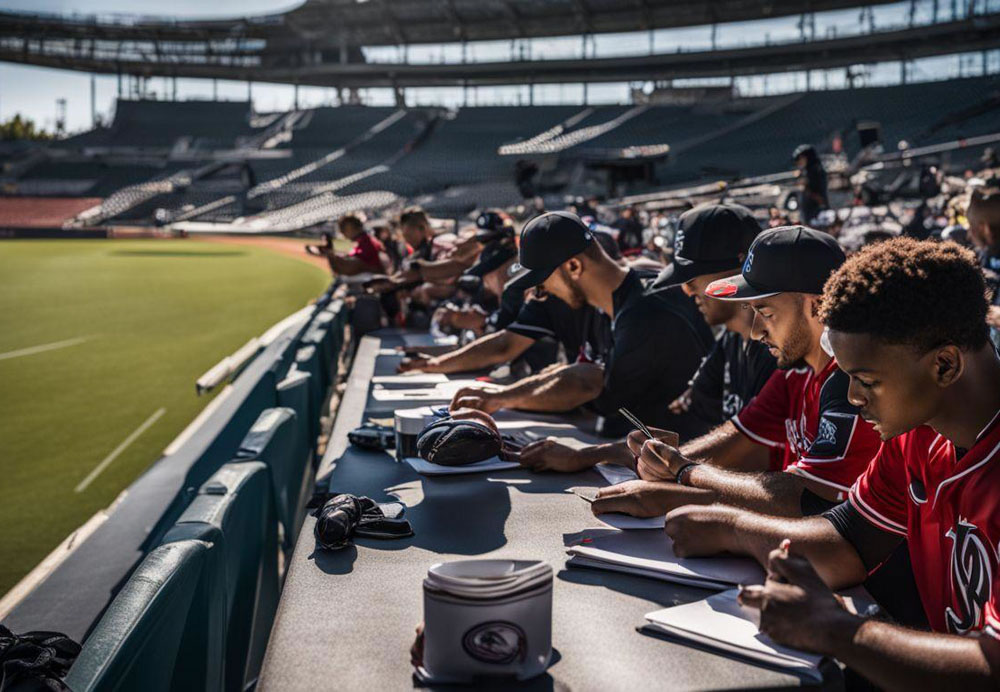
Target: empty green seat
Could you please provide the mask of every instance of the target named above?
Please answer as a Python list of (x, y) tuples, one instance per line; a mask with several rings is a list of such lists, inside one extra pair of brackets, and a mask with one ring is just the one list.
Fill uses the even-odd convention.
[(305, 441), (307, 436), (305, 422), (301, 420), (292, 408), (276, 407), (263, 411), (244, 439), (235, 460), (258, 460), (264, 462), (269, 469), (278, 520), (283, 530), (282, 545), (287, 554), (295, 543), (305, 500), (303, 487), (308, 487), (306, 477), (311, 481), (311, 468), (309, 464), (309, 450)]
[(312, 375), (302, 371), (293, 366), (289, 371), (285, 379), (278, 383), (277, 388), (278, 406), (292, 409), (296, 414), (303, 439), (301, 440), (302, 452), (307, 458), (311, 459), (314, 453), (319, 432), (319, 407), (313, 400), (314, 379)]
[(201, 488), (189, 506), (163, 539), (163, 543), (199, 539), (211, 544), (210, 550), (217, 552), (223, 576), (221, 583), (225, 600), (226, 639), (224, 663), (225, 690), (239, 692), (256, 678), (277, 604), (279, 590), (277, 524), (269, 470), (261, 461), (224, 464)]
[(314, 346), (317, 351), (317, 356), (320, 367), (321, 382), (325, 384), (331, 382), (333, 373), (336, 367), (333, 363), (333, 353), (329, 325), (325, 324), (312, 324), (306, 331), (299, 343), (303, 346)]
[(88, 638), (65, 680), (74, 692), (143, 690), (147, 692), (222, 690), (222, 662), (225, 632), (225, 609), (224, 586), (215, 578), (223, 572), (214, 561), (210, 544), (201, 540), (184, 540), (159, 546), (146, 556), (111, 603)]

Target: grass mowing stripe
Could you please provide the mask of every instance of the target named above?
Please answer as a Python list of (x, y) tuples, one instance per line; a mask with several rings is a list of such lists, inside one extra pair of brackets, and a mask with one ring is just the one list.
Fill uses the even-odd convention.
[(55, 350), (83, 343), (92, 337), (87, 336), (83, 336), (55, 342), (28, 347), (4, 353), (0, 353), (0, 360), (3, 360), (17, 357), (31, 355), (48, 351)]
[(151, 426), (166, 412), (166, 408), (161, 407), (127, 437), (90, 472), (74, 489), (77, 493), (82, 492), (91, 482), (144, 432)]

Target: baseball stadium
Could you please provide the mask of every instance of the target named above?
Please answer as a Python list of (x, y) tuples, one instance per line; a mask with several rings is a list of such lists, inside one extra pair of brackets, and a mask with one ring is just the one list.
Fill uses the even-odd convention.
[[(1000, 628), (1000, 523), (975, 520), (948, 491), (987, 471), (992, 454), (941, 481), (910, 473), (898, 504), (870, 478), (889, 444), (927, 429), (937, 464), (964, 464), (994, 433), (985, 413), (971, 438), (942, 410), (957, 396), (990, 408), (992, 365), (977, 339), (918, 339), (886, 322), (912, 314), (906, 306), (867, 321), (843, 316), (852, 300), (876, 316), (879, 292), (943, 272), (939, 292), (958, 295), (961, 271), (974, 266), (975, 331), (1000, 345), (1000, 3), (995, 0), (770, 0), (321, 0), (139, 4), (113, 0), (0, 1), (0, 690), (281, 690), (437, 687), (446, 683), (505, 689), (912, 689), (915, 681), (955, 687), (974, 667), (978, 682), (1000, 684), (1000, 655), (989, 647)], [(691, 549), (678, 525), (689, 508), (708, 506), (835, 527), (858, 563), (858, 579), (832, 578), (806, 528), (773, 545), (784, 557), (721, 545), (719, 558)], [(956, 379), (935, 381), (934, 415), (889, 433), (847, 342), (878, 329), (869, 354), (920, 341)], [(824, 612), (820, 596), (786, 623), (768, 602), (802, 583), (827, 590), (883, 648), (821, 642), (788, 632)], [(945, 596), (928, 596), (927, 513), (956, 508), (934, 526), (952, 559)], [(965, 658), (924, 671), (943, 636), (979, 641)], [(786, 328), (771, 301), (795, 297), (796, 321)], [(860, 622), (867, 616), (914, 635), (914, 642)], [(865, 520), (881, 532), (858, 538)]]

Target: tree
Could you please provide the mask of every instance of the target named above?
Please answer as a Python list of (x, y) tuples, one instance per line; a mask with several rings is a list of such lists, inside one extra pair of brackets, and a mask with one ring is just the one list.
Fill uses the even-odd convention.
[(18, 113), (11, 118), (4, 122), (0, 123), (0, 139), (7, 141), (14, 140), (47, 141), (54, 139), (54, 135), (37, 126), (33, 120), (29, 118), (24, 118)]

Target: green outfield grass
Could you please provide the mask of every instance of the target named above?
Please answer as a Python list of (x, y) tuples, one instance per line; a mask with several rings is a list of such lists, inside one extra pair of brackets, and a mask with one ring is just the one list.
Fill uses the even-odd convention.
[[(72, 531), (112, 500), (158, 457), (164, 448), (211, 399), (195, 395), (194, 381), (200, 374), (251, 338), (321, 294), (330, 277), (316, 266), (258, 247), (180, 240), (44, 240), (40, 241), (0, 241), (0, 592), (1, 596)], [(160, 409), (166, 409), (84, 491), (74, 488), (117, 447)], [(16, 352), (52, 344), (52, 350)]]

